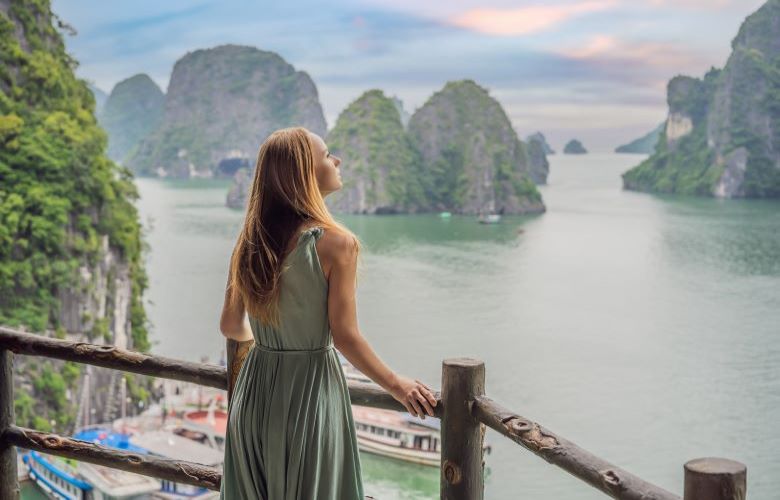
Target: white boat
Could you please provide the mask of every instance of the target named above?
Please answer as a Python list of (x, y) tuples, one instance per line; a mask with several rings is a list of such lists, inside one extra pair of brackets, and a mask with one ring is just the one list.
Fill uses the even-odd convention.
[[(439, 467), (441, 459), (440, 419), (428, 416), (424, 419), (402, 412), (362, 406), (352, 405), (352, 412), (359, 450), (383, 456), (428, 466)], [(346, 379), (376, 385), (370, 378), (360, 372), (339, 353), (341, 365)], [(483, 448), (487, 454), (492, 449), (486, 444)]]
[(440, 463), (440, 419), (433, 417), (428, 417), (424, 420), (398, 411), (373, 408), (353, 405), (352, 409), (359, 449), (363, 451), (418, 464), (438, 467)]
[(491, 224), (500, 222), (501, 218), (501, 215), (496, 213), (489, 213), (485, 214), (478, 215), (478, 222), (485, 224)]

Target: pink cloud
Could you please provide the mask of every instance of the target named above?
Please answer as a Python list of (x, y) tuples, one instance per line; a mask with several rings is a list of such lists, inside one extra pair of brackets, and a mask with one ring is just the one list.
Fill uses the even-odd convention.
[(637, 42), (622, 40), (611, 35), (601, 34), (593, 37), (585, 43), (578, 46), (560, 50), (561, 55), (574, 59), (609, 62), (622, 61), (628, 63), (636, 63), (650, 66), (666, 68), (684, 68), (698, 65), (702, 58), (701, 55), (665, 42)]
[(543, 5), (514, 8), (475, 8), (452, 17), (447, 21), (453, 25), (491, 35), (514, 36), (531, 34), (547, 30), (573, 17), (587, 13), (605, 10), (618, 5), (618, 0), (587, 0), (579, 3), (562, 5)]

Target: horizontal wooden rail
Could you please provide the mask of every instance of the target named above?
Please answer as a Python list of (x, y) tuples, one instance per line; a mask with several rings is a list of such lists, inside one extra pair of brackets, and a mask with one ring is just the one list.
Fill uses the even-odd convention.
[[(0, 350), (5, 349), (17, 354), (47, 357), (145, 375), (189, 382), (220, 389), (227, 389), (228, 378), (226, 368), (221, 366), (188, 362), (165, 357), (141, 353), (112, 346), (62, 340), (15, 330), (0, 326)], [(406, 412), (405, 407), (382, 388), (372, 384), (351, 381), (347, 383), (352, 404)], [(437, 417), (441, 415), (441, 404), (435, 407)], [(441, 399), (437, 392), (437, 399)]]
[(613, 498), (624, 500), (680, 500), (679, 496), (645, 481), (634, 475), (617, 467), (544, 428), (538, 424), (514, 413), (485, 396), (477, 396), (472, 404), (471, 413), (478, 420), (549, 462), (559, 467)]
[[(491, 428), (551, 463), (561, 468), (611, 497), (623, 500), (681, 500), (678, 496), (648, 482), (600, 458), (533, 422), (503, 407), (478, 391), (471, 395), (465, 395), (467, 412), (459, 425), (442, 423), (442, 445), (445, 449), (471, 419)], [(8, 352), (59, 359), (152, 376), (184, 381), (221, 389), (228, 389), (228, 371), (225, 367), (192, 363), (108, 346), (49, 338), (0, 326), (0, 372), (8, 374), (12, 362)], [(65, 437), (17, 427), (13, 423), (13, 406), (0, 406), (0, 477), (15, 478), (15, 462), (12, 445), (169, 480), (218, 490), (221, 477), (218, 469), (188, 462), (154, 458), (149, 456), (129, 453)], [(685, 500), (744, 500), (745, 472), (741, 463), (719, 459), (689, 462), (686, 466)], [(373, 384), (348, 381), (351, 404), (405, 412), (406, 408), (383, 389)], [(478, 473), (481, 467), (479, 459), (462, 464), (468, 471), (443, 477), (456, 487), (464, 477)], [(246, 344), (243, 349), (229, 350), (233, 378), (250, 346)], [(440, 393), (436, 393), (435, 416), (445, 420), (446, 404)], [(12, 376), (0, 378), (0, 393), (12, 394)], [(443, 465), (441, 471), (459, 471), (458, 457), (452, 457), (449, 469)], [(16, 492), (15, 487), (0, 488), (0, 493)], [(712, 491), (722, 492), (710, 499), (703, 492)], [(464, 493), (452, 498), (471, 498)], [(719, 487), (720, 483), (729, 484), (729, 488)]]
[(0, 348), (19, 354), (47, 357), (92, 365), (140, 374), (196, 383), (201, 385), (223, 389), (227, 387), (226, 371), (224, 367), (213, 365), (188, 362), (124, 349), (113, 346), (67, 341), (14, 330), (6, 327), (0, 327)]
[(220, 487), (221, 473), (218, 469), (190, 462), (156, 458), (149, 455), (130, 453), (124, 451), (66, 437), (14, 426), (10, 426), (2, 435), (2, 441), (10, 445), (109, 467), (135, 473), (206, 488), (218, 491)]

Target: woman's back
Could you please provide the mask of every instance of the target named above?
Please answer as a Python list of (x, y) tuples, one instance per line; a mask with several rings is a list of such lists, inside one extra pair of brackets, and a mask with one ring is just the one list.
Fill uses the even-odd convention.
[(315, 349), (331, 343), (327, 313), (327, 293), (328, 285), (317, 252), (315, 243), (325, 233), (322, 227), (313, 227), (305, 230), (299, 234), (296, 245), (283, 262), (279, 300), (280, 322), (279, 329), (263, 325), (257, 319), (250, 317), (250, 322), (256, 342), (263, 346), (273, 349), (298, 350)]

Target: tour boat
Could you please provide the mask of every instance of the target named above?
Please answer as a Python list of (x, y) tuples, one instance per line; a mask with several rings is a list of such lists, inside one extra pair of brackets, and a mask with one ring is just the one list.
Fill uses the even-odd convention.
[(363, 451), (418, 464), (438, 467), (440, 463), (440, 420), (435, 417), (427, 417), (423, 419), (402, 412), (353, 405), (352, 409), (359, 449)]
[[(359, 449), (366, 452), (423, 465), (439, 467), (441, 459), (440, 419), (428, 416), (424, 419), (403, 412), (356, 405), (352, 405), (352, 412)], [(339, 352), (338, 355), (346, 379), (376, 385), (370, 378), (360, 372)], [(489, 445), (482, 447), (487, 454), (492, 450)]]
[(31, 480), (50, 498), (56, 500), (92, 500), (115, 499), (132, 500), (146, 498), (160, 489), (160, 482), (156, 479), (111, 468), (83, 462), (73, 462), (60, 457), (42, 454), (35, 451), (31, 451), (22, 456)]

